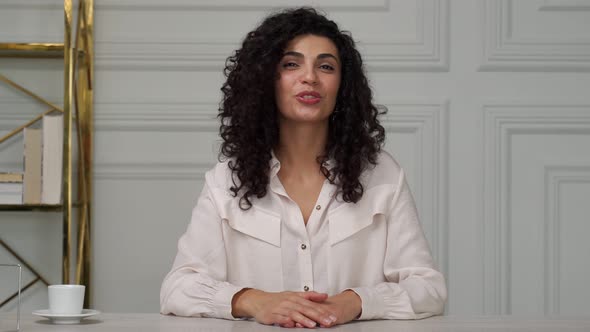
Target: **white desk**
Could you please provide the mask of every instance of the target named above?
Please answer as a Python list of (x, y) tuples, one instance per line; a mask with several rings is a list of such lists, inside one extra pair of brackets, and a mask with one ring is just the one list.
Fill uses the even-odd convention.
[[(29, 314), (23, 314), (21, 318), (21, 332), (54, 331), (66, 332), (91, 331), (107, 331), (111, 332), (136, 331), (148, 332), (153, 331), (179, 332), (190, 331), (198, 332), (225, 331), (290, 331), (291, 329), (262, 325), (251, 321), (230, 321), (218, 319), (173, 317), (156, 314), (103, 314), (85, 319), (78, 325), (53, 325), (48, 320)], [(516, 331), (523, 332), (590, 331), (590, 316), (583, 318), (516, 317), (508, 316), (470, 317), (472, 318), (445, 316), (416, 321), (372, 321), (354, 322), (332, 328), (329, 331), (381, 332), (389, 331), (402, 332), (423, 332), (446, 331), (450, 332), (505, 331)], [(16, 323), (16, 314), (1, 313), (0, 318), (0, 332), (13, 331)], [(324, 331), (329, 329), (320, 329)]]

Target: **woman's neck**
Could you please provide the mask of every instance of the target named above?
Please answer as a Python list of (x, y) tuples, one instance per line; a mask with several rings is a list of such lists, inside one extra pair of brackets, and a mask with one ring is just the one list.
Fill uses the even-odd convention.
[(312, 173), (317, 173), (320, 168), (317, 158), (324, 153), (327, 140), (327, 134), (328, 128), (327, 123), (323, 124), (299, 124), (291, 125), (283, 122), (280, 126), (280, 142), (275, 150), (275, 154), (281, 163), (281, 169), (287, 171), (294, 175), (298, 174), (303, 176)]

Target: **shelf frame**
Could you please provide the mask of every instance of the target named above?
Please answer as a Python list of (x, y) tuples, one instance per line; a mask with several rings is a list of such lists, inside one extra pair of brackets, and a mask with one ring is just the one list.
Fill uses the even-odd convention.
[(44, 43), (0, 43), (0, 57), (19, 58), (64, 58), (64, 43)]
[[(62, 112), (64, 116), (64, 137), (62, 187), (62, 204), (53, 205), (41, 204), (26, 204), (20, 205), (8, 204), (0, 205), (0, 211), (16, 211), (61, 212), (63, 217), (62, 266), (62, 283), (86, 284), (85, 307), (89, 307), (92, 299), (90, 273), (91, 261), (91, 236), (92, 194), (93, 152), (94, 148), (93, 133), (93, 97), (94, 63), (93, 49), (94, 39), (94, 0), (77, 0), (78, 14), (73, 32), (73, 0), (64, 0), (64, 38), (63, 43), (18, 43), (12, 42), (0, 43), (0, 58), (62, 58), (64, 62), (64, 91), (63, 108), (53, 104), (0, 73), (0, 80), (46, 106), (47, 110), (0, 138), (1, 143), (42, 119), (43, 115), (53, 112)], [(77, 196), (75, 201), (73, 194), (73, 155), (72, 150), (74, 134), (78, 144), (77, 173)], [(38, 281), (48, 284), (47, 280), (34, 270), (30, 264), (24, 265), (38, 277), (22, 289), (24, 291)], [(22, 257), (0, 238), (0, 244), (19, 261), (23, 262)], [(77, 236), (76, 246), (74, 249), (72, 232), (74, 220), (73, 208), (76, 208)], [(74, 254), (77, 258), (73, 267)], [(0, 306), (7, 304), (7, 299)], [(72, 132), (75, 124), (75, 133)]]

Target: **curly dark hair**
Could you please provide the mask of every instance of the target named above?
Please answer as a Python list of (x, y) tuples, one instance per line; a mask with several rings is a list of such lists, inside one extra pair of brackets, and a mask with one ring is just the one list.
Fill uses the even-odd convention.
[[(226, 157), (231, 160), (227, 163), (232, 172), (233, 185), (230, 189), (235, 198), (241, 193), (239, 205), (244, 211), (252, 207), (251, 196), (261, 198), (266, 195), (269, 182), (271, 151), (279, 142), (278, 110), (275, 101), (274, 85), (277, 78), (277, 66), (288, 43), (299, 35), (315, 35), (329, 38), (337, 47), (341, 63), (341, 82), (334, 111), (330, 116), (327, 142), (324, 154), (317, 157), (323, 174), (332, 184), (336, 184), (343, 201), (356, 203), (362, 197), (364, 190), (360, 180), (361, 173), (371, 164), (375, 165), (385, 137), (384, 130), (377, 118), (382, 113), (372, 102), (372, 92), (365, 74), (362, 59), (350, 34), (339, 29), (338, 25), (311, 7), (283, 10), (268, 17), (254, 30), (248, 33), (239, 49), (226, 60), (224, 73), (227, 78), (221, 89), (223, 95), (218, 116), (221, 120), (220, 135), (223, 140), (219, 156), (220, 161)], [(327, 160), (332, 160), (330, 169), (325, 167)]]

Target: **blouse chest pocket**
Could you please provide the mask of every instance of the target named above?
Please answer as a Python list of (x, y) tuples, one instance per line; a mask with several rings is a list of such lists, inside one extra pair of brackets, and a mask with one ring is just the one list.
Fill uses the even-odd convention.
[(224, 241), (227, 259), (228, 281), (237, 285), (257, 288), (269, 291), (279, 291), (282, 287), (281, 230), (281, 223), (280, 216), (257, 208), (254, 206), (244, 212), (237, 207), (230, 207), (226, 216), (222, 216)]
[(384, 185), (372, 188), (365, 193), (360, 201), (356, 203), (345, 203), (329, 212), (328, 216), (329, 222), (329, 235), (330, 245), (333, 246), (353, 236), (368, 227), (378, 220), (384, 219), (394, 194), (389, 191), (385, 190)]
[(387, 230), (386, 215), (391, 204), (392, 195), (386, 191), (375, 188), (366, 192), (358, 203), (345, 203), (328, 213), (330, 253), (329, 268), (333, 281), (334, 291), (341, 291), (341, 287), (354, 287), (367, 284), (367, 280), (362, 276), (370, 276), (370, 282), (379, 282), (383, 277), (383, 263), (387, 247)]
[(280, 216), (256, 209), (255, 206), (246, 211), (238, 211), (230, 210), (226, 219), (229, 227), (235, 231), (241, 233), (246, 236), (266, 243), (276, 247), (280, 247)]

